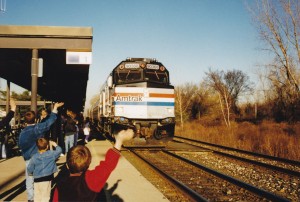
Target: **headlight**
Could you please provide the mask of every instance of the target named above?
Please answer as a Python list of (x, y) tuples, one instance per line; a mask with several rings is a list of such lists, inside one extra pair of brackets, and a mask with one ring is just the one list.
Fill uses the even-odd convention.
[(140, 66), (143, 70), (144, 69), (146, 65), (145, 63), (141, 63)]
[(129, 123), (129, 120), (127, 118), (121, 117), (114, 117), (114, 122), (117, 123), (121, 124), (125, 124)]
[(171, 117), (164, 119), (160, 122), (163, 124), (170, 124), (175, 122), (175, 118)]

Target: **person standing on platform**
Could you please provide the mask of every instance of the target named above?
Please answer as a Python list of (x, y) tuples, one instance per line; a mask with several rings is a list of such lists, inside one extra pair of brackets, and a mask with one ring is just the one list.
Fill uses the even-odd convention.
[[(60, 129), (61, 119), (61, 112), (59, 109), (57, 114), (58, 116), (54, 124), (51, 125), (50, 129), (44, 136), (47, 140), (52, 141), (58, 143), (58, 141), (62, 141), (58, 138), (61, 138), (60, 132), (61, 133)], [(42, 122), (44, 122), (49, 117), (50, 111), (45, 108), (43, 108), (40, 113), (41, 113), (40, 117), (37, 119), (37, 123)], [(61, 146), (62, 149), (65, 146)], [(52, 150), (52, 147), (49, 148)]]
[[(40, 115), (36, 122), (39, 123), (44, 122), (49, 118), (49, 114), (47, 109), (46, 108), (42, 108), (41, 113), (40, 111)], [(45, 133), (44, 137), (49, 140), (50, 140), (50, 138), (51, 134), (50, 136), (51, 131), (51, 127), (50, 130)]]
[(22, 155), (25, 161), (26, 168), (25, 170), (27, 195), (28, 201), (33, 201), (34, 199), (33, 177), (28, 175), (27, 168), (30, 162), (31, 157), (38, 152), (38, 149), (36, 144), (36, 140), (41, 137), (43, 137), (46, 132), (50, 130), (51, 125), (54, 123), (57, 118), (57, 108), (63, 106), (64, 103), (55, 103), (52, 112), (47, 120), (44, 122), (39, 123), (35, 124), (35, 118), (36, 120), (35, 112), (32, 111), (26, 112), (24, 119), (25, 118), (26, 127), (21, 131), (19, 138), (19, 148), (21, 149)]
[(75, 115), (71, 110), (67, 110), (67, 115), (65, 124), (64, 128), (65, 134), (65, 154), (67, 154), (68, 150), (74, 146), (75, 146), (75, 135), (77, 134), (77, 130), (76, 123), (77, 125), (77, 120), (75, 120)]
[(85, 137), (85, 143), (88, 143), (90, 134), (90, 121), (89, 117), (86, 117), (84, 126), (83, 130)]
[[(51, 188), (51, 182), (54, 178), (54, 173), (58, 171), (56, 164), (56, 160), (61, 154), (62, 150), (55, 142), (51, 141), (50, 142), (45, 138), (39, 138), (36, 142), (38, 149), (38, 153), (33, 155), (27, 168), (29, 175), (33, 175), (34, 179), (34, 201), (43, 202), (49, 202), (50, 198)], [(49, 150), (50, 146), (56, 149)]]
[[(4, 128), (9, 126), (9, 123), (14, 116), (16, 108), (16, 105), (14, 99), (10, 98), (10, 106), (11, 108), (7, 115), (0, 121), (0, 130), (4, 129)], [(0, 151), (1, 155), (0, 158), (7, 158), (7, 138), (8, 138), (6, 133), (2, 133), (1, 135), (0, 133)]]
[[(84, 117), (82, 113), (78, 113), (76, 117), (78, 129), (77, 140), (78, 143), (84, 145), (85, 136), (83, 131), (84, 125)], [(83, 141), (78, 141), (78, 139), (82, 140)]]
[(63, 155), (67, 152), (65, 152), (65, 128), (66, 122), (67, 118), (66, 120), (67, 115), (66, 114), (61, 112), (60, 117), (60, 123), (58, 124), (61, 124), (57, 126), (60, 131), (57, 133), (59, 134), (58, 137), (58, 145), (62, 148), (63, 152), (62, 152), (61, 156), (65, 156)]
[(44, 122), (49, 116), (49, 114), (46, 108), (42, 108), (40, 112), (40, 116), (37, 121), (37, 123)]
[(116, 167), (120, 157), (120, 150), (122, 146), (123, 142), (129, 140), (133, 138), (134, 133), (132, 129), (128, 129), (119, 131), (115, 138), (116, 140), (113, 148), (109, 149), (106, 153), (105, 160), (100, 162), (93, 170), (88, 170), (89, 166), (91, 162), (91, 154), (88, 148), (82, 145), (78, 145), (70, 149), (67, 154), (66, 163), (68, 169), (70, 173), (69, 177), (59, 182), (56, 187), (54, 192), (53, 201), (96, 201), (99, 194), (101, 190), (104, 186), (107, 180), (111, 173)]

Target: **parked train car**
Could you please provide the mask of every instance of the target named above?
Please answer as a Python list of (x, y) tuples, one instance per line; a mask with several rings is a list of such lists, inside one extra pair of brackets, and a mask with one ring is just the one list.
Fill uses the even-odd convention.
[(163, 64), (154, 59), (142, 58), (128, 58), (117, 65), (110, 74), (100, 90), (98, 100), (92, 106), (90, 112), (91, 119), (98, 129), (107, 136), (114, 137), (116, 127), (133, 128), (135, 131), (135, 136), (130, 145), (147, 144), (163, 144), (168, 141), (174, 136), (175, 120), (174, 104), (175, 102), (174, 87), (170, 83), (169, 72)]

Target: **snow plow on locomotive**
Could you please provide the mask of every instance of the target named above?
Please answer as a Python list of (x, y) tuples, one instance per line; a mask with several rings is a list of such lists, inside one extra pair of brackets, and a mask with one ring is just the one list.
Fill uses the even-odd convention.
[(128, 58), (117, 65), (110, 74), (100, 90), (98, 99), (92, 106), (90, 113), (91, 120), (101, 133), (107, 137), (114, 139), (115, 131), (116, 127), (131, 128), (135, 130), (135, 138), (126, 146), (149, 145), (163, 145), (174, 137), (175, 125), (175, 117), (174, 106), (175, 100), (174, 87), (170, 83), (169, 73), (163, 64), (154, 59), (142, 58)]

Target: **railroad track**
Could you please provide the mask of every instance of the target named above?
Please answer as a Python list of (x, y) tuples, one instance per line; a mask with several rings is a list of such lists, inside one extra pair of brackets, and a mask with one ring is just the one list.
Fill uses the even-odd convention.
[(187, 193), (196, 201), (261, 201), (265, 200), (274, 201), (288, 201), (287, 199), (244, 182), (224, 174), (193, 161), (176, 154), (174, 151), (172, 152), (165, 150), (149, 150), (131, 149), (131, 152), (138, 156), (171, 181)]
[(225, 147), (219, 147), (216, 145), (207, 145), (202, 142), (192, 140), (184, 138), (176, 138), (173, 140), (199, 147), (202, 149), (206, 149), (211, 152), (190, 154), (187, 152), (176, 152), (180, 155), (200, 163), (210, 168), (214, 169), (248, 183), (252, 185), (284, 197), (291, 201), (300, 201), (300, 181), (298, 169), (299, 169), (299, 162), (282, 159), (259, 154), (252, 153)]
[(182, 142), (213, 151), (215, 153), (232, 158), (235, 158), (240, 160), (247, 161), (254, 164), (262, 166), (279, 171), (284, 172), (284, 173), (298, 177), (300, 177), (300, 162), (287, 159), (279, 158), (262, 154), (256, 153), (251, 152), (237, 149), (223, 146), (204, 142), (203, 141), (193, 140), (187, 138), (176, 136), (173, 140)]

